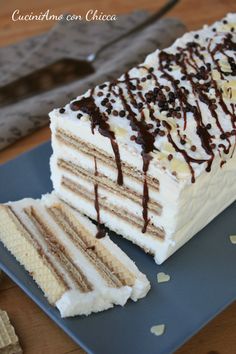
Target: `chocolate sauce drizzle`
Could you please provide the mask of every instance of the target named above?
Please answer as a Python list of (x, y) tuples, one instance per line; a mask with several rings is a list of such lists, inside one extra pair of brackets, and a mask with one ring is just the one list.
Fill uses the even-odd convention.
[(110, 139), (115, 158), (116, 163), (118, 172), (117, 181), (118, 185), (123, 185), (123, 176), (120, 157), (118, 144), (115, 140), (115, 136), (114, 132), (110, 130), (110, 126), (107, 122), (107, 118), (105, 114), (100, 112), (99, 108), (95, 103), (94, 99), (92, 95), (94, 91), (91, 91), (90, 97), (83, 97), (79, 100), (73, 101), (70, 105), (71, 110), (75, 111), (79, 110), (89, 115), (91, 119), (91, 130), (94, 135), (94, 130), (97, 125), (99, 130), (100, 134)]
[[(149, 222), (148, 211), (149, 193), (147, 179), (147, 175), (153, 151), (157, 149), (154, 142), (165, 135), (177, 154), (181, 154), (188, 166), (191, 173), (191, 182), (195, 183), (195, 170), (193, 164), (206, 164), (205, 171), (210, 172), (215, 155), (218, 151), (220, 158), (222, 150), (226, 155), (231, 151), (232, 143), (230, 138), (234, 135), (236, 143), (236, 124), (235, 107), (231, 103), (231, 110), (225, 103), (222, 92), (212, 74), (212, 69), (216, 69), (223, 80), (229, 74), (222, 71), (216, 56), (219, 52), (227, 56), (232, 76), (236, 76), (236, 66), (234, 58), (229, 55), (229, 51), (236, 52), (236, 45), (233, 41), (232, 34), (228, 33), (212, 48), (213, 38), (206, 40), (206, 47), (194, 40), (187, 43), (182, 47), (177, 47), (177, 53), (169, 53), (163, 50), (158, 53), (160, 77), (167, 82), (166, 86), (160, 83), (153, 67), (147, 67), (143, 64), (136, 69), (147, 72), (140, 77), (131, 77), (128, 72), (123, 75), (121, 79), (99, 86), (97, 96), (102, 98), (101, 105), (105, 107), (105, 112), (101, 112), (94, 100), (94, 90), (90, 91), (90, 95), (71, 103), (71, 109), (75, 111), (79, 110), (90, 115), (91, 121), (91, 128), (93, 133), (97, 125), (99, 133), (110, 139), (115, 158), (118, 173), (116, 182), (122, 186), (123, 180), (122, 167), (119, 150), (115, 135), (108, 122), (110, 113), (128, 121), (134, 134), (129, 138), (141, 147), (141, 154), (143, 162), (143, 190), (142, 203), (144, 224), (141, 232), (145, 233)], [(197, 147), (193, 146), (187, 151), (184, 147), (186, 143), (186, 136), (184, 132), (192, 118), (196, 123), (196, 134), (199, 138), (203, 149), (208, 157), (204, 158), (198, 158), (191, 156), (191, 151), (196, 151)], [(200, 101), (206, 105), (218, 128), (222, 142), (217, 147), (214, 141), (215, 136), (211, 132), (211, 124), (204, 124), (200, 105)], [(227, 117), (231, 119), (232, 131), (224, 131), (217, 113), (217, 109), (221, 109)], [(98, 195), (98, 187), (96, 183), (94, 187), (95, 197), (95, 207), (97, 211), (98, 225), (100, 221)], [(174, 65), (179, 67), (182, 75), (181, 80), (177, 80), (172, 74)], [(189, 90), (183, 85), (183, 81), (189, 84), (195, 99), (195, 104), (189, 102)], [(169, 117), (174, 118), (177, 126), (177, 137), (173, 135), (173, 130), (168, 121)], [(120, 112), (112, 109), (116, 99), (122, 104), (123, 108)], [(158, 106), (158, 111), (165, 111), (166, 119), (158, 117), (159, 113), (153, 109), (154, 104)], [(149, 85), (150, 89), (148, 92), (143, 91), (142, 84), (146, 81), (150, 81)], [(148, 109), (152, 124), (146, 122), (144, 108)], [(214, 89), (215, 97), (211, 99), (208, 94), (210, 89)], [(183, 130), (180, 130), (178, 121), (183, 118)], [(211, 62), (204, 57), (203, 51), (208, 52)], [(231, 158), (233, 155), (236, 144), (234, 144)], [(220, 166), (224, 165), (226, 161), (222, 160)], [(95, 172), (97, 169), (95, 160)], [(213, 32), (213, 36), (218, 35)]]
[[(216, 81), (212, 79), (211, 67), (205, 62), (204, 57), (200, 54), (201, 48), (199, 44), (195, 42), (190, 42), (183, 48), (178, 48), (179, 52), (176, 54), (170, 54), (163, 51), (159, 53), (160, 68), (165, 78), (170, 81), (174, 89), (176, 96), (179, 100), (181, 109), (183, 112), (188, 111), (192, 112), (197, 125), (196, 132), (200, 139), (202, 147), (210, 157), (208, 160), (200, 159), (193, 159), (183, 150), (178, 148), (177, 144), (168, 135), (168, 139), (177, 152), (181, 152), (189, 166), (192, 176), (192, 182), (195, 181), (194, 171), (191, 165), (191, 162), (200, 164), (206, 162), (207, 164), (206, 171), (210, 173), (212, 164), (214, 157), (214, 149), (215, 147), (212, 141), (213, 136), (209, 132), (207, 128), (203, 123), (201, 112), (198, 101), (196, 99), (196, 106), (188, 104), (187, 97), (183, 95), (180, 86), (179, 88), (180, 81), (176, 79), (167, 72), (170, 68), (171, 64), (179, 65), (184, 76), (190, 83), (194, 94), (199, 97), (199, 100), (206, 104), (213, 118), (215, 118), (216, 124), (220, 131), (222, 139), (225, 139), (228, 143), (228, 148), (226, 148), (224, 144), (219, 144), (219, 147), (223, 148), (225, 153), (229, 153), (232, 145), (228, 137), (228, 134), (223, 129), (219, 121), (219, 118), (216, 111), (217, 107), (215, 99), (210, 99), (206, 94), (211, 87), (214, 88), (218, 102), (224, 113), (231, 116), (231, 122), (235, 121), (235, 114), (229, 110), (223, 99), (222, 92), (218, 89)], [(214, 55), (219, 50), (223, 52), (223, 48), (227, 42), (227, 47), (235, 47), (235, 44), (230, 43), (229, 42), (233, 35), (227, 35), (222, 44), (218, 44), (212, 52), (210, 49), (210, 42), (207, 49), (217, 69), (220, 70), (218, 60), (215, 59)], [(202, 60), (203, 65), (199, 68), (194, 58), (193, 53)], [(196, 74), (188, 73), (186, 63), (196, 70)], [(198, 80), (204, 80), (203, 84), (198, 83), (194, 79), (195, 74)], [(185, 119), (184, 126), (184, 131), (186, 128), (187, 122)], [(223, 77), (223, 73), (221, 71), (221, 77)]]
[[(148, 210), (149, 194), (147, 180), (147, 173), (151, 157), (149, 154), (151, 152), (155, 149), (154, 144), (155, 140), (155, 136), (149, 131), (149, 127), (145, 120), (138, 120), (136, 117), (137, 114), (133, 111), (131, 106), (130, 106), (125, 98), (124, 93), (121, 87), (119, 87), (119, 96), (122, 102), (125, 109), (127, 110), (128, 114), (127, 118), (133, 131), (137, 133), (135, 140), (137, 144), (141, 145), (142, 150), (143, 168), (144, 179), (143, 184), (143, 191), (142, 202), (143, 212), (142, 212), (144, 223), (142, 230), (143, 233), (145, 233), (150, 220), (148, 217)], [(129, 96), (131, 100), (131, 104), (135, 107), (137, 107), (137, 103), (134, 96), (131, 91), (130, 78), (128, 73), (126, 73), (124, 82), (126, 86)]]

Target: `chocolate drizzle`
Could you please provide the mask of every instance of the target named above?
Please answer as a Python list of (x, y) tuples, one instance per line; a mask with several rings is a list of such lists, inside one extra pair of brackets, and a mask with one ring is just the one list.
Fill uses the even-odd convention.
[(115, 156), (117, 169), (118, 170), (117, 181), (117, 182), (119, 185), (123, 185), (123, 176), (121, 162), (120, 156), (119, 149), (117, 142), (113, 139), (111, 139), (111, 143), (113, 151)]
[(200, 160), (190, 157), (184, 149), (179, 148), (177, 144), (174, 141), (171, 135), (171, 126), (166, 122), (165, 121), (166, 128), (167, 126), (168, 132), (167, 137), (169, 142), (171, 143), (175, 150), (177, 152), (181, 153), (189, 167), (192, 176), (191, 180), (193, 184), (195, 181), (195, 176), (193, 168), (191, 164), (191, 162), (197, 163), (200, 164), (205, 162), (208, 160)]
[[(136, 117), (136, 113), (132, 109), (125, 98), (123, 91), (121, 87), (119, 87), (119, 95), (123, 104), (124, 108), (128, 111), (127, 119), (129, 120), (132, 130), (138, 134), (135, 140), (137, 144), (141, 145), (142, 149), (143, 167), (144, 180), (143, 185), (143, 193), (142, 200), (143, 212), (142, 212), (144, 223), (143, 227), (142, 232), (145, 233), (149, 222), (148, 213), (148, 209), (149, 193), (148, 189), (147, 178), (146, 178), (149, 165), (151, 158), (152, 157), (148, 154), (153, 151), (155, 147), (154, 146), (155, 138), (154, 134), (149, 131), (149, 127), (145, 120), (141, 120), (139, 121)], [(125, 75), (125, 82), (129, 96), (134, 107), (137, 107), (137, 102), (134, 97), (131, 91), (129, 83), (130, 78), (127, 72)]]
[(123, 176), (120, 157), (118, 144), (115, 140), (115, 135), (113, 131), (112, 132), (109, 125), (107, 122), (107, 118), (105, 114), (100, 112), (99, 108), (95, 103), (94, 99), (92, 95), (94, 91), (91, 91), (91, 95), (88, 97), (83, 97), (79, 100), (73, 101), (70, 105), (71, 110), (75, 111), (79, 110), (89, 115), (91, 119), (91, 126), (92, 132), (94, 135), (94, 130), (97, 125), (99, 130), (100, 134), (110, 139), (112, 147), (115, 157), (118, 173), (117, 182), (119, 185), (123, 185)]
[[(168, 139), (177, 152), (181, 153), (188, 164), (192, 175), (192, 182), (195, 181), (194, 171), (191, 165), (191, 162), (200, 164), (206, 162), (207, 164), (206, 171), (210, 173), (212, 164), (214, 157), (214, 150), (215, 146), (212, 142), (213, 137), (209, 132), (203, 122), (198, 101), (196, 101), (196, 106), (189, 103), (187, 99), (183, 94), (180, 86), (179, 88), (180, 81), (175, 79), (167, 70), (170, 69), (171, 64), (180, 66), (182, 72), (191, 85), (194, 94), (198, 96), (200, 101), (206, 104), (221, 133), (221, 137), (228, 142), (228, 148), (226, 148), (224, 144), (219, 144), (219, 147), (227, 154), (230, 150), (232, 145), (227, 135), (221, 126), (218, 115), (216, 111), (217, 105), (215, 104), (217, 99), (224, 113), (231, 116), (231, 121), (235, 121), (235, 114), (229, 110), (222, 97), (222, 93), (219, 89), (215, 80), (213, 80), (212, 75), (211, 66), (205, 62), (204, 57), (200, 54), (201, 48), (197, 42), (188, 42), (184, 48), (178, 48), (179, 52), (176, 54), (170, 54), (163, 51), (159, 53), (160, 68), (165, 78), (171, 82), (175, 93), (179, 100), (183, 116), (186, 111), (192, 112), (197, 125), (196, 132), (200, 139), (202, 147), (210, 157), (208, 160), (202, 159), (191, 159), (184, 149), (179, 149), (177, 145), (168, 133)], [(232, 48), (234, 45), (228, 43), (229, 39), (228, 34), (222, 44), (217, 44), (213, 51), (210, 50), (211, 39), (207, 49), (216, 67), (220, 71), (219, 62), (213, 57), (219, 50), (223, 52), (222, 48), (227, 46)], [(207, 94), (207, 93), (211, 87), (214, 88), (216, 95), (216, 99), (210, 99)], [(193, 53), (202, 60), (203, 65), (199, 67), (195, 61)], [(186, 64), (187, 64), (196, 71), (196, 74), (188, 73)], [(186, 119), (184, 117), (184, 130), (186, 129), (187, 123)], [(204, 82), (200, 83), (193, 79), (196, 75), (197, 79)], [(223, 72), (220, 72), (223, 79)]]

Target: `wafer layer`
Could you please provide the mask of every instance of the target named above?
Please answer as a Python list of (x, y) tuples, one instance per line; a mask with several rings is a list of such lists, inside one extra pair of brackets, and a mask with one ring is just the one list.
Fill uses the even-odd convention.
[(22, 350), (20, 346), (19, 341), (14, 329), (9, 320), (7, 313), (4, 311), (0, 310), (0, 353), (3, 354), (21, 354)]

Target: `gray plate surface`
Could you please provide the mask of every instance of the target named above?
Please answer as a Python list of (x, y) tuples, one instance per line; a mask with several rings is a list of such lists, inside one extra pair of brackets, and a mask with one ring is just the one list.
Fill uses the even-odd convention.
[[(229, 235), (236, 233), (236, 203), (234, 203), (161, 266), (157, 266), (151, 257), (142, 252), (139, 248), (112, 233), (112, 239), (135, 261), (137, 265), (148, 277), (152, 286), (151, 290), (146, 298), (135, 303), (130, 301), (124, 308), (118, 306), (102, 313), (94, 314), (88, 317), (78, 317), (67, 319), (61, 319), (58, 311), (47, 303), (41, 291), (26, 272), (0, 243), (0, 266), (41, 308), (46, 314), (66, 332), (69, 336), (89, 353), (104, 354), (152, 354), (171, 353), (181, 345), (228, 305), (236, 299), (236, 245), (232, 245), (229, 240)], [(0, 167), (0, 203), (27, 197), (38, 197), (52, 189), (48, 164), (51, 151), (50, 143), (47, 143), (35, 149)], [(166, 331), (162, 336), (158, 337), (150, 333), (151, 326), (162, 323), (166, 325)], [(161, 270), (171, 275), (171, 281), (167, 283), (157, 284), (156, 275)]]

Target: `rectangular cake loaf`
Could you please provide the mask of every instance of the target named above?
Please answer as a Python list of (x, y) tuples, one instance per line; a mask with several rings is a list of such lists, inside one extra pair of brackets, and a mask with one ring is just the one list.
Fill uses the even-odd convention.
[(10, 202), (0, 206), (0, 240), (32, 276), (38, 285), (43, 291), (49, 302), (58, 308), (62, 317), (81, 315), (86, 315), (107, 309), (115, 305), (124, 305), (129, 298), (136, 300), (145, 296), (150, 289), (150, 285), (145, 275), (140, 272), (132, 261), (110, 239), (104, 232), (102, 239), (96, 239), (97, 228), (90, 220), (62, 202), (53, 193), (43, 196), (41, 200), (25, 199), (15, 202)]
[(102, 84), (88, 91), (82, 96), (77, 97), (63, 108), (53, 110), (50, 114), (51, 122), (53, 154), (51, 161), (52, 180), (56, 193), (64, 200), (80, 211), (143, 248), (147, 252), (153, 254), (157, 263), (161, 263), (193, 236), (236, 199), (236, 155), (235, 151), (236, 133), (236, 14), (229, 14), (224, 19), (200, 30), (187, 33), (166, 50), (158, 50), (148, 56), (144, 62), (128, 71), (115, 81)]

